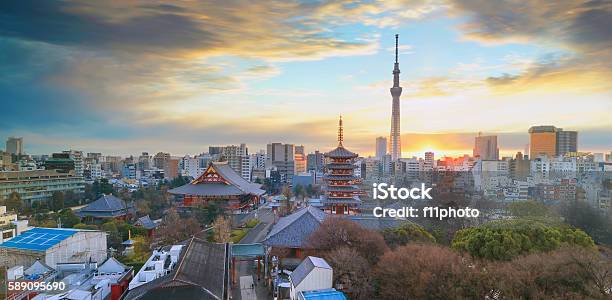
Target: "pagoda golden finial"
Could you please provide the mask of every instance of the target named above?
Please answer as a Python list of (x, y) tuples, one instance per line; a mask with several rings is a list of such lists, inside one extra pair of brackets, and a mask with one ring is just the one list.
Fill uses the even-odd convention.
[(343, 129), (342, 116), (340, 113), (339, 121), (338, 138), (339, 146), (342, 146), (343, 138)]

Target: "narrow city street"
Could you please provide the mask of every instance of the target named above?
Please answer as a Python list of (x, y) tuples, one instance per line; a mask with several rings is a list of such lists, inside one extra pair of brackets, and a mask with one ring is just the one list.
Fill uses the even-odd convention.
[[(257, 278), (257, 268), (256, 261), (236, 261), (236, 277), (240, 281), (232, 286), (232, 299), (241, 300), (250, 300), (254, 296), (258, 299), (271, 299), (272, 297), (264, 283), (263, 261), (262, 263), (261, 278)], [(258, 225), (248, 232), (246, 236), (238, 244), (244, 244), (259, 243), (263, 241), (273, 224), (274, 220), (274, 214), (270, 208), (265, 205), (250, 214), (255, 214), (260, 221)], [(250, 288), (251, 282), (253, 289)], [(252, 280), (248, 280), (249, 276)]]

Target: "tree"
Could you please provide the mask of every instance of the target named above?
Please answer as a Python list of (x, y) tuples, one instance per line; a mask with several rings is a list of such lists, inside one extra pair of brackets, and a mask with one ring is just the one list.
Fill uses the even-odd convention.
[(7, 205), (7, 210), (18, 212), (21, 212), (24, 206), (24, 204), (19, 193), (15, 192), (12, 192), (9, 196), (5, 203), (6, 207)]
[(54, 211), (58, 211), (64, 208), (64, 193), (60, 191), (56, 191), (52, 193), (51, 204), (51, 209)]
[(213, 224), (213, 235), (215, 242), (222, 243), (226, 243), (230, 241), (231, 233), (231, 226), (229, 218), (227, 218), (223, 216), (219, 216), (215, 220)]
[(71, 228), (77, 224), (80, 223), (80, 218), (74, 214), (74, 213), (71, 209), (67, 208), (68, 209), (64, 209), (59, 212), (58, 216), (61, 220), (62, 224), (64, 228)]
[(598, 243), (604, 244), (609, 246), (612, 245), (612, 218), (607, 217), (596, 208), (591, 207), (589, 204), (581, 201), (573, 201), (562, 208), (562, 213), (567, 223), (583, 230), (592, 237)]
[(383, 236), (387, 244), (392, 248), (410, 243), (435, 243), (435, 239), (432, 234), (431, 234), (422, 227), (421, 226), (411, 222), (403, 222), (399, 227), (391, 228), (386, 229), (382, 231)]
[(388, 252), (383, 255), (377, 265), (373, 276), (379, 285), (376, 299), (467, 299), (483, 299), (486, 289), (482, 288), (479, 278), (462, 257), (448, 248), (434, 245), (422, 245), (409, 244)]
[(507, 208), (510, 213), (514, 216), (521, 218), (528, 217), (545, 217), (548, 213), (548, 208), (543, 204), (539, 202), (532, 200), (522, 201), (515, 202), (508, 204)]
[(160, 226), (154, 231), (155, 239), (159, 241), (163, 244), (173, 244), (187, 239), (201, 231), (201, 227), (198, 221), (194, 217), (186, 218), (181, 218), (178, 214), (172, 207), (164, 217)]
[(347, 293), (350, 299), (372, 299), (372, 294), (374, 290), (374, 286), (371, 274), (371, 267), (366, 259), (355, 250), (347, 247), (342, 247), (329, 253), (328, 260), (333, 269), (333, 282), (337, 285), (341, 286), (343, 291)]
[(565, 248), (546, 253), (536, 253), (525, 256), (518, 257), (509, 262), (491, 262), (481, 269), (483, 280), (487, 281), (488, 289), (496, 291), (499, 299), (605, 299), (609, 298), (610, 288), (612, 288), (612, 261), (608, 253), (603, 254), (579, 247)]
[(302, 197), (302, 199), (303, 199), (305, 195), (305, 191), (303, 185), (299, 184), (298, 184), (293, 187), (293, 194), (297, 197)]
[(339, 249), (343, 247), (354, 249), (359, 253), (370, 263), (375, 263), (378, 259), (388, 248), (382, 235), (376, 231), (365, 229), (354, 222), (344, 218), (331, 216), (327, 217), (317, 230), (309, 237), (308, 242), (312, 248), (330, 251)]
[(496, 260), (509, 260), (517, 256), (534, 252), (544, 252), (554, 250), (564, 246), (580, 246), (588, 248), (594, 248), (594, 242), (586, 233), (579, 229), (575, 229), (562, 225), (548, 225), (532, 220), (519, 220), (508, 220), (491, 222), (481, 226), (464, 229), (457, 232), (452, 242), (452, 247), (457, 250), (464, 251), (475, 257)]

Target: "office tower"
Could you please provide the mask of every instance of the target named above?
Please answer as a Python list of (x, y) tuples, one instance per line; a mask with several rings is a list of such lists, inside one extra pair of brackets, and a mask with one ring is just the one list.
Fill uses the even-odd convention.
[(303, 145), (299, 146), (295, 146), (294, 162), (295, 166), (295, 170), (294, 170), (296, 175), (301, 173), (305, 173), (306, 171), (306, 165), (307, 163)]
[(499, 149), (497, 146), (497, 136), (494, 135), (490, 136), (483, 136), (482, 133), (478, 133), (478, 135), (475, 139), (475, 145), (473, 151), (473, 157), (479, 157), (483, 160), (499, 160)]
[(307, 171), (309, 171), (322, 172), (325, 164), (325, 161), (324, 154), (317, 150), (313, 153), (311, 153), (307, 155)]
[(13, 154), (19, 155), (24, 154), (23, 147), (23, 139), (22, 137), (16, 138), (18, 137), (9, 137), (6, 142), (6, 152)]
[(530, 161), (524, 157), (521, 152), (517, 152), (517, 153), (514, 159), (510, 160), (509, 166), (510, 170), (510, 176), (513, 180), (526, 181), (530, 173)]
[(153, 166), (159, 169), (164, 169), (168, 160), (170, 159), (170, 153), (158, 152), (153, 158)]
[(530, 159), (535, 159), (537, 156), (542, 154), (552, 158), (556, 155), (557, 133), (557, 128), (553, 126), (534, 126), (529, 129), (530, 139), (530, 144), (529, 155)]
[(393, 86), (390, 90), (392, 97), (392, 117), (391, 122), (390, 145), (390, 152), (393, 162), (401, 157), (401, 150), (400, 127), (400, 96), (402, 92), (402, 89), (399, 84), (399, 76), (400, 72), (398, 58), (398, 34), (395, 35), (396, 40), (395, 55), (395, 62), (393, 72)]
[(218, 155), (222, 154), (223, 148), (224, 147), (218, 146), (209, 146), (209, 155)]
[(386, 138), (381, 136), (376, 138), (376, 158), (380, 160), (387, 154), (387, 140)]
[(147, 170), (151, 168), (151, 157), (148, 152), (142, 152), (138, 159), (138, 169), (141, 170)]
[(578, 135), (577, 131), (565, 131), (560, 128), (557, 129), (556, 146), (556, 155), (565, 155), (568, 153), (573, 153), (577, 152), (577, 135)]
[(272, 143), (267, 145), (266, 168), (276, 168), (279, 173), (281, 177), (281, 182), (291, 183), (292, 177), (295, 172), (294, 157), (294, 145), (292, 144)]
[(63, 153), (68, 154), (70, 159), (74, 160), (74, 164), (75, 176), (81, 177), (83, 176), (84, 168), (84, 164), (83, 153), (82, 151), (72, 150), (65, 150), (67, 151), (63, 151)]

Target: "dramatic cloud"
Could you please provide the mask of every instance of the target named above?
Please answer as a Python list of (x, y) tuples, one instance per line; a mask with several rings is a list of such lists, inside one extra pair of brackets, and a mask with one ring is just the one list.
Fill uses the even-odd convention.
[(604, 91), (608, 92), (612, 91), (612, 83), (608, 80), (612, 74), (612, 1), (577, 1), (573, 0), (549, 1), (539, 1), (535, 0), (517, 1), (452, 0), (453, 11), (457, 14), (467, 14), (469, 21), (460, 27), (465, 33), (466, 38), (490, 44), (525, 42), (542, 44), (559, 48), (567, 54), (561, 55), (557, 54), (549, 55), (543, 57), (518, 74), (505, 74), (499, 77), (492, 77), (487, 80), (495, 88), (502, 88), (504, 92), (520, 91), (546, 88), (587, 90), (600, 92)]

